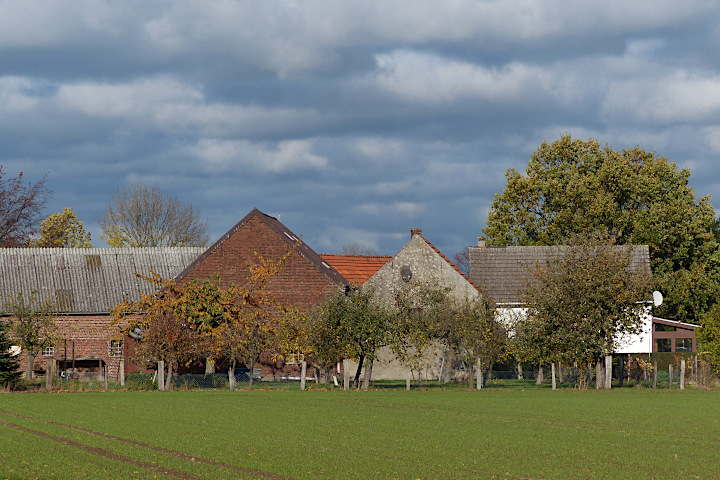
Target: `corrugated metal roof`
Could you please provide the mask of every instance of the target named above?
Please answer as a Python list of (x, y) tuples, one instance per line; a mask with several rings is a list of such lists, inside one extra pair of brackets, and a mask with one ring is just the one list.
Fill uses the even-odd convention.
[[(508, 247), (469, 247), (469, 254), (470, 266), (469, 275), (474, 284), (498, 304), (512, 304), (521, 303), (523, 294), (529, 281), (533, 278), (531, 272), (534, 267), (545, 265), (548, 260), (559, 256), (566, 247), (556, 246), (510, 246)], [(649, 250), (647, 245), (631, 245), (629, 269), (638, 272), (645, 271), (650, 274)], [(616, 249), (626, 248), (629, 246), (615, 246)]]
[(151, 247), (145, 248), (92, 248), (88, 249), (40, 248), (0, 248), (0, 311), (6, 311), (6, 304), (20, 292), (28, 298), (34, 291), (41, 301), (49, 300), (58, 306), (58, 311), (62, 313), (107, 313), (112, 307), (128, 298), (136, 301), (141, 294), (150, 293), (156, 290), (154, 285), (137, 277), (136, 273), (148, 276), (152, 271), (166, 278), (173, 278), (201, 254), (205, 249), (201, 247)]

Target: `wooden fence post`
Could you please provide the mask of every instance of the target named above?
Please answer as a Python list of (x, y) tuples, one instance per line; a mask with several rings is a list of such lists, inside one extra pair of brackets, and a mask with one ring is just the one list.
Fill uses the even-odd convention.
[(125, 386), (125, 372), (124, 359), (121, 359), (119, 365), (119, 380), (120, 386)]
[(164, 360), (159, 360), (157, 364), (157, 374), (158, 390), (160, 391), (164, 391), (165, 389), (164, 382), (165, 384), (164, 369)]
[(109, 388), (108, 375), (108, 366), (106, 363), (103, 368), (104, 380), (104, 388), (106, 392)]
[(52, 390), (53, 376), (53, 371), (52, 358), (48, 358), (47, 360), (46, 358), (46, 390), (49, 392), (53, 391)]
[(303, 361), (301, 365), (301, 372), (300, 387), (301, 391), (305, 391), (306, 381), (306, 373), (307, 365), (306, 361)]
[(657, 389), (657, 360), (655, 360), (653, 366), (654, 366), (653, 371), (653, 383), (652, 387), (653, 389)]
[(679, 382), (680, 390), (684, 390), (685, 384), (685, 367), (686, 369), (685, 359), (681, 359), (680, 370)]

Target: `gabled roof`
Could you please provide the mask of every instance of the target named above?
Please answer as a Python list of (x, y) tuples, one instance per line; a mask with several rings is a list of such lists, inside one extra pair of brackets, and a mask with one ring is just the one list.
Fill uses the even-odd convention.
[(456, 271), (464, 278), (474, 287), (480, 291), (483, 291), (466, 275), (448, 258), (433, 244), (425, 237), (421, 236), (422, 239), (442, 258)]
[(384, 265), (393, 257), (390, 256), (358, 255), (321, 254), (322, 259), (332, 266), (350, 282), (355, 285), (362, 285), (370, 278)]
[(206, 250), (181, 272), (177, 276), (174, 280), (179, 281), (195, 269), (196, 266), (209, 256), (249, 221), (254, 217), (258, 218), (277, 234), (279, 238), (286, 242), (290, 248), (295, 246), (295, 251), (308, 261), (333, 282), (339, 286), (345, 286), (349, 285), (347, 279), (328, 263), (324, 261), (322, 257), (313, 250), (304, 242), (277, 219), (262, 212), (255, 208), (210, 247)]
[[(543, 266), (550, 260), (559, 256), (568, 247), (556, 246), (511, 246), (507, 247), (469, 247), (470, 277), (476, 285), (494, 301), (499, 304), (521, 304), (523, 293), (532, 277), (531, 269), (539, 265)], [(627, 246), (613, 246), (618, 249), (631, 247), (629, 269), (636, 272), (646, 271), (650, 275), (649, 249), (647, 245), (631, 245)]]
[(40, 302), (48, 300), (54, 303), (60, 313), (77, 314), (107, 314), (112, 307), (128, 299), (138, 300), (140, 295), (157, 291), (156, 286), (136, 276), (136, 272), (148, 276), (152, 271), (166, 278), (173, 278), (203, 252), (203, 248), (193, 247), (159, 247), (149, 248), (0, 248), (0, 311), (5, 311), (7, 302), (12, 301), (20, 293), (28, 299), (35, 291)]

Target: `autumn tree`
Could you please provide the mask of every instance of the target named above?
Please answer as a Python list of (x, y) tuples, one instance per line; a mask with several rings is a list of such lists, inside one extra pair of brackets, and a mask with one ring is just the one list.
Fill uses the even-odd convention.
[[(572, 235), (590, 232), (604, 232), (613, 235), (619, 244), (645, 244), (649, 246), (655, 285), (665, 293), (666, 301), (659, 313), (680, 320), (694, 321), (707, 306), (699, 305), (687, 308), (683, 304), (690, 295), (685, 291), (692, 285), (681, 277), (694, 270), (694, 276), (707, 276), (706, 260), (717, 251), (718, 244), (713, 234), (715, 219), (709, 196), (696, 199), (693, 188), (689, 186), (690, 170), (680, 169), (665, 158), (638, 147), (617, 151), (594, 140), (582, 141), (566, 135), (551, 143), (545, 142), (533, 153), (524, 174), (512, 169), (506, 172), (507, 183), (503, 192), (494, 196), (484, 232), (489, 245), (564, 245)], [(702, 296), (715, 298), (720, 290), (713, 283)]]
[[(155, 363), (161, 361), (168, 366), (168, 380), (165, 384), (166, 389), (170, 388), (173, 365), (186, 365), (198, 359), (206, 357), (213, 349), (210, 342), (213, 329), (218, 326), (224, 313), (223, 296), (217, 281), (207, 280), (201, 282), (197, 280), (181, 285), (157, 275), (145, 276), (136, 274), (141, 278), (155, 285), (159, 291), (149, 294), (143, 294), (138, 301), (127, 300), (113, 309), (114, 323), (122, 336), (128, 335), (140, 338), (133, 350), (134, 356), (142, 361)], [(164, 375), (159, 370), (157, 375)]]
[(245, 285), (222, 288), (217, 279), (195, 280), (182, 284), (153, 275), (149, 277), (139, 276), (159, 287), (156, 293), (144, 295), (137, 301), (128, 300), (114, 309), (115, 323), (121, 335), (133, 335), (141, 337), (136, 350), (140, 359), (156, 362), (162, 360), (171, 368), (173, 364), (187, 364), (200, 358), (224, 358), (228, 360), (230, 388), (235, 389), (235, 368), (240, 363), (250, 368), (250, 387), (253, 382), (252, 370), (261, 355), (270, 351), (272, 355), (281, 355), (286, 347), (278, 338), (278, 332), (289, 318), (296, 318), (297, 312), (277, 301), (267, 290), (268, 279), (280, 271), (292, 250), (276, 261), (258, 258), (258, 262), (248, 265), (249, 272)]
[(11, 388), (14, 383), (23, 375), (19, 370), (18, 354), (11, 352), (12, 344), (6, 335), (10, 326), (6, 323), (0, 320), (0, 387), (7, 389)]
[(611, 238), (598, 238), (575, 236), (571, 245), (558, 248), (558, 254), (533, 270), (533, 280), (528, 285), (525, 301), (528, 306), (527, 327), (515, 333), (527, 343), (533, 344), (537, 351), (535, 360), (585, 365), (597, 361), (615, 351), (622, 339), (628, 335), (638, 333), (642, 326), (642, 317), (648, 307), (645, 301), (649, 296), (651, 283), (649, 272), (641, 268), (630, 268), (631, 246), (615, 246)]
[(164, 195), (156, 185), (150, 188), (144, 184), (134, 184), (127, 187), (116, 190), (112, 200), (98, 216), (98, 221), (103, 231), (102, 237), (112, 247), (160, 247), (205, 246), (208, 240), (206, 222), (201, 221), (199, 212), (189, 203), (182, 203), (177, 197)]
[(32, 234), (37, 230), (39, 215), (51, 193), (46, 187), (46, 176), (36, 182), (26, 181), (22, 172), (13, 178), (6, 178), (6, 173), (4, 168), (0, 165), (0, 247), (24, 246)]
[(91, 238), (91, 234), (85, 230), (83, 224), (77, 217), (71, 208), (64, 208), (62, 212), (53, 213), (44, 220), (40, 222), (40, 231), (38, 239), (30, 239), (29, 244), (32, 247), (61, 248), (92, 248)]
[(22, 349), (26, 352), (27, 358), (25, 377), (31, 380), (34, 361), (37, 355), (44, 347), (53, 345), (57, 328), (55, 324), (53, 312), (55, 306), (49, 301), (40, 302), (35, 291), (29, 298), (19, 294), (11, 301), (6, 304), (6, 310), (11, 316), (10, 331), (17, 340)]

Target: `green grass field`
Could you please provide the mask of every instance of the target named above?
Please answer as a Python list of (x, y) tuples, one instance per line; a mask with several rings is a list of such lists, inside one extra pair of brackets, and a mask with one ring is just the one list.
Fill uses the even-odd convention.
[(641, 389), (602, 391), (530, 389), (520, 390), (487, 389), (482, 391), (424, 391), (384, 390), (365, 392), (317, 391), (251, 391), (129, 392), (0, 394), (0, 478), (201, 478), (330, 479), (623, 478), (720, 478), (720, 391), (657, 391)]

